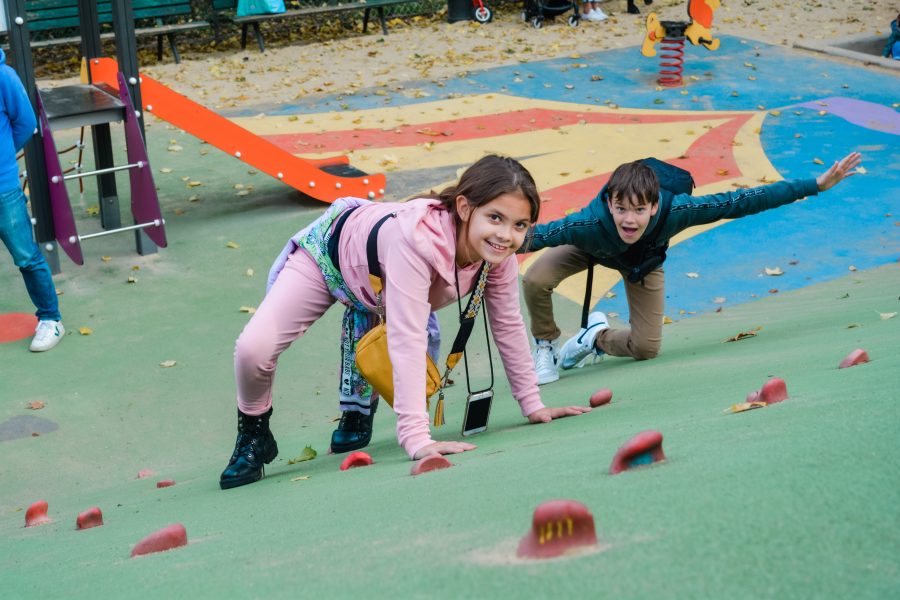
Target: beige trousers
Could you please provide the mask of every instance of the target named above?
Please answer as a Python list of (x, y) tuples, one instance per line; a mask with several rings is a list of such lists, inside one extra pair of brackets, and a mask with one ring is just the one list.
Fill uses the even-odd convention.
[[(664, 311), (664, 270), (660, 268), (648, 274), (642, 282), (630, 283), (623, 273), (624, 284), (629, 310), (630, 328), (604, 330), (597, 337), (596, 344), (602, 351), (613, 356), (628, 356), (641, 360), (657, 357), (661, 346)], [(549, 248), (528, 268), (523, 280), (524, 296), (530, 314), (531, 332), (536, 339), (554, 340), (562, 334), (553, 316), (552, 291), (565, 279), (586, 269), (591, 256), (572, 245)]]

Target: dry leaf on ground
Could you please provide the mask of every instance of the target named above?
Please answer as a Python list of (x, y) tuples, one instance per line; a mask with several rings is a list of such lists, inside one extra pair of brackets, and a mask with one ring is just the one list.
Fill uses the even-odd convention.
[(779, 276), (784, 274), (783, 270), (779, 267), (769, 268), (770, 267), (765, 267), (765, 274), (771, 276)]
[(722, 411), (727, 414), (737, 413), (759, 408), (763, 408), (767, 406), (767, 404), (763, 402), (745, 402), (741, 403), (735, 404), (729, 408)]
[(86, 327), (80, 327), (78, 331), (83, 336), (87, 336), (91, 335), (93, 332), (92, 328)]
[(747, 331), (741, 332), (727, 339), (723, 340), (723, 343), (730, 342), (738, 341), (744, 339), (757, 336), (762, 327), (757, 327)]
[(226, 247), (232, 249), (236, 249), (240, 248), (240, 245), (232, 241), (229, 241), (226, 243)]
[(240, 306), (239, 312), (247, 313), (249, 314), (253, 314), (257, 311), (255, 307), (244, 306)]
[(45, 407), (45, 402), (38, 400), (36, 401), (32, 401), (27, 403), (24, 407), (30, 410), (37, 410), (41, 409)]
[(160, 368), (161, 367), (166, 368), (174, 367), (177, 363), (177, 361), (173, 360), (165, 360), (159, 363)]

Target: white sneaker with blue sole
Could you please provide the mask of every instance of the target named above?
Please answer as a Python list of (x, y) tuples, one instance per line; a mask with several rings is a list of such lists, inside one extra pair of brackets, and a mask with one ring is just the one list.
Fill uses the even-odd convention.
[(598, 334), (609, 327), (606, 314), (600, 311), (589, 314), (587, 328), (582, 328), (577, 335), (566, 341), (559, 353), (559, 367), (565, 370), (571, 369), (583, 365), (587, 358), (593, 355), (598, 356), (604, 354), (595, 348), (594, 343)]

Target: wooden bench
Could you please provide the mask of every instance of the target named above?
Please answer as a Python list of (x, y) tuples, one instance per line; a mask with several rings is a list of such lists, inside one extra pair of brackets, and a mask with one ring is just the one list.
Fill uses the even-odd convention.
[[(135, 20), (135, 33), (137, 37), (148, 36), (157, 36), (157, 56), (161, 61), (163, 53), (163, 36), (167, 39), (176, 64), (180, 62), (180, 58), (175, 41), (175, 35), (180, 32), (208, 27), (209, 23), (202, 20), (193, 20), (190, 0), (132, 0), (132, 8)], [(77, 34), (79, 26), (78, 0), (26, 0), (26, 11), (28, 26), (32, 35), (31, 46), (36, 47), (79, 43), (81, 39)], [(99, 0), (97, 4), (98, 20), (102, 28), (108, 29), (113, 20), (111, 0)], [(102, 40), (114, 38), (112, 31), (104, 31), (101, 35)], [(63, 37), (53, 37), (53, 32), (64, 32)], [(77, 35), (70, 35), (73, 29)]]
[[(363, 32), (366, 32), (372, 10), (376, 11), (384, 35), (388, 34), (384, 12), (385, 7), (409, 3), (418, 3), (422, 0), (299, 0), (295, 3), (300, 8), (292, 8), (282, 13), (262, 14), (230, 18), (234, 23), (241, 25), (241, 49), (246, 48), (248, 31), (251, 26), (260, 51), (264, 52), (265, 48), (264, 41), (260, 28), (260, 23), (269, 20), (291, 19), (297, 17), (363, 10)], [(219, 13), (236, 9), (238, 0), (212, 0), (214, 30), (218, 39), (218, 26)]]

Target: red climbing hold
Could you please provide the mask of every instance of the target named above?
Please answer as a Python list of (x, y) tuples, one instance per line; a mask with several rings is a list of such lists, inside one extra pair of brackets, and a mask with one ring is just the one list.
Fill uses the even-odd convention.
[(103, 519), (101, 510), (97, 507), (93, 507), (81, 513), (77, 516), (76, 523), (77, 529), (80, 530), (96, 527), (103, 525)]
[(176, 482), (173, 480), (161, 480), (156, 483), (156, 487), (159, 488), (164, 488), (174, 486)]
[(525, 558), (552, 558), (580, 548), (597, 546), (594, 518), (588, 508), (579, 502), (572, 500), (559, 499), (542, 503), (534, 511), (531, 530), (521, 539), (516, 555)]
[(446, 458), (439, 454), (433, 454), (424, 457), (413, 464), (410, 473), (414, 476), (436, 470), (452, 467), (454, 465)]
[(866, 351), (862, 349), (856, 349), (849, 354), (839, 365), (839, 368), (845, 368), (869, 362), (869, 357)]
[(754, 391), (747, 395), (746, 402), (762, 402), (768, 405), (788, 399), (788, 394), (786, 389), (786, 385), (783, 379), (775, 377), (770, 379), (764, 384), (760, 390)]
[(366, 452), (358, 451), (348, 455), (340, 465), (340, 470), (343, 471), (356, 467), (362, 467), (372, 465), (374, 462), (372, 458)]
[(662, 461), (666, 459), (662, 446), (663, 435), (659, 431), (649, 430), (637, 434), (618, 449), (609, 467), (609, 474), (616, 474), (637, 467)]
[(25, 527), (29, 527), (46, 524), (52, 522), (51, 518), (47, 516), (48, 505), (47, 501), (42, 500), (33, 503), (27, 508), (25, 519)]
[(179, 523), (170, 525), (151, 534), (144, 538), (135, 545), (131, 553), (131, 557), (170, 550), (187, 544), (187, 536), (186, 531), (183, 525)]
[(590, 406), (594, 408), (610, 403), (613, 395), (612, 391), (608, 388), (601, 388), (592, 394), (589, 400)]

